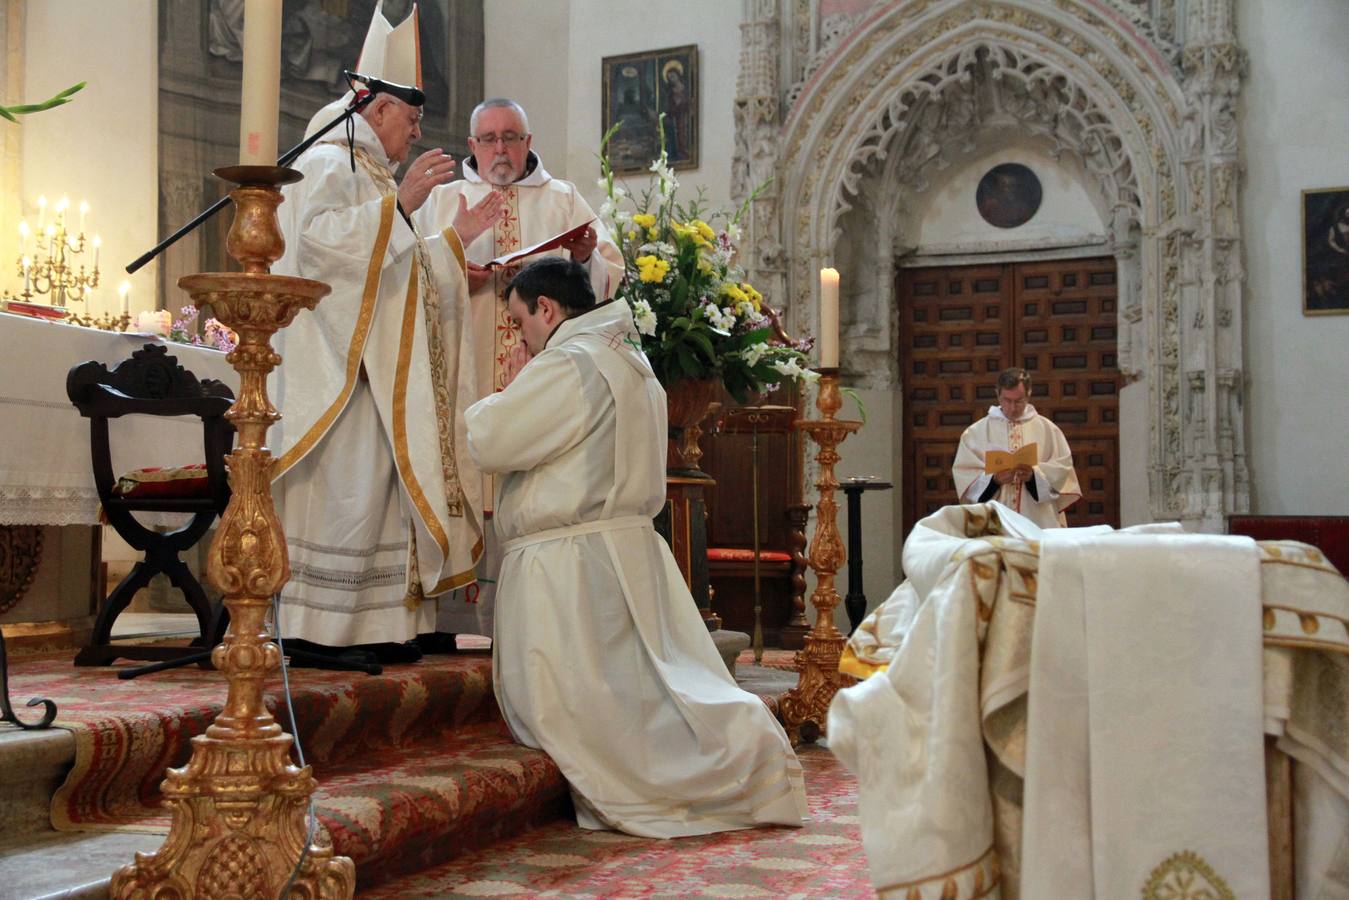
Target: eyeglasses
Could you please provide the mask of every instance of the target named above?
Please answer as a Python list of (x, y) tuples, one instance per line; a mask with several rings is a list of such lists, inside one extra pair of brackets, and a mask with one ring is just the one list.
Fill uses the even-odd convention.
[(508, 132), (500, 135), (490, 134), (474, 137), (474, 141), (481, 145), (493, 146), (499, 143), (504, 147), (509, 148), (522, 143), (527, 140), (528, 135), (523, 135), (512, 132)]

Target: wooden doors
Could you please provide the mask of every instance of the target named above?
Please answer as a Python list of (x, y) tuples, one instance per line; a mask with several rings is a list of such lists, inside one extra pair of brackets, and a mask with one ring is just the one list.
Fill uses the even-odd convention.
[(961, 432), (996, 404), (995, 379), (1001, 370), (1018, 364), (1030, 371), (1034, 384), (1032, 403), (1063, 430), (1071, 447), (1084, 498), (1068, 511), (1069, 525), (1119, 524), (1118, 437), (1118, 391), (1121, 383), (1116, 360), (1116, 287), (1114, 259), (1107, 257), (1032, 263), (901, 270), (897, 286), (900, 312), (900, 369), (904, 390), (903, 438), (906, 534), (918, 519), (957, 500), (950, 471)]

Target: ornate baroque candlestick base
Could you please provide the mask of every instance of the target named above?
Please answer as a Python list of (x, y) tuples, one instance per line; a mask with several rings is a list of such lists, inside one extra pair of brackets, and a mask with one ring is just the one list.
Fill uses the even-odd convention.
[(838, 666), (846, 639), (833, 623), (834, 610), (841, 598), (834, 586), (835, 575), (847, 557), (837, 527), (837, 505), (833, 497), (839, 484), (834, 475), (834, 467), (840, 458), (836, 448), (849, 435), (862, 427), (860, 422), (834, 419), (842, 404), (837, 369), (821, 369), (816, 405), (823, 417), (815, 420), (800, 420), (796, 423), (820, 448), (816, 458), (820, 466), (816, 528), (809, 549), (808, 562), (816, 574), (817, 585), (809, 600), (816, 611), (815, 624), (805, 638), (805, 646), (796, 656), (799, 684), (781, 699), (781, 714), (789, 735), (799, 742), (811, 743), (824, 733), (828, 707), (838, 690), (851, 684), (854, 680), (839, 673)]
[(229, 630), (211, 658), (228, 682), (226, 706), (205, 733), (193, 739), (193, 756), (185, 768), (168, 770), (162, 789), (173, 817), (170, 833), (159, 852), (136, 855), (136, 862), (114, 873), (110, 894), (115, 898), (279, 897), (350, 898), (354, 892), (354, 864), (346, 857), (334, 857), (331, 845), (307, 847), (306, 811), (316, 784), (309, 767), (299, 768), (290, 763), (292, 737), (283, 731), (263, 703), (262, 685), (280, 664), (280, 651), (267, 633), (265, 619), (271, 598), (290, 577), (286, 545), (270, 492), (272, 458), (264, 443), (268, 427), (281, 417), (266, 396), (266, 376), (281, 360), (268, 343), (272, 335), (330, 291), (318, 281), (269, 274), (270, 266), (285, 251), (275, 212), (282, 199), (278, 186), (300, 179), (295, 170), (264, 166), (217, 169), (218, 176), (241, 185), (231, 193), (237, 212), (226, 242), (229, 253), (244, 266), (244, 273), (202, 273), (179, 279), (199, 307), (210, 305), (216, 317), (239, 334), (239, 345), (227, 357), (241, 376), (239, 399), (226, 415), (238, 428), (239, 446), (228, 458), (232, 495), (209, 552), (209, 574), (230, 612)]

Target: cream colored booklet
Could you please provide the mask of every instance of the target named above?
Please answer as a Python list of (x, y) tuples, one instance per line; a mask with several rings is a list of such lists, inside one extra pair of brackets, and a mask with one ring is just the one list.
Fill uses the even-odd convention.
[(985, 467), (985, 474), (995, 474), (1022, 466), (1034, 467), (1038, 460), (1038, 443), (1031, 442), (1014, 452), (998, 450), (990, 450), (986, 452)]

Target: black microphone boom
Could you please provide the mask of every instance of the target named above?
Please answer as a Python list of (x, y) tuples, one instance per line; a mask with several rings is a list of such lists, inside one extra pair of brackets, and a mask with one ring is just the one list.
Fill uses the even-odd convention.
[(373, 94), (385, 93), (409, 105), (419, 107), (425, 104), (425, 94), (418, 88), (385, 81), (375, 77), (361, 74), (348, 70), (344, 70), (343, 75), (351, 82), (357, 82), (363, 85)]

